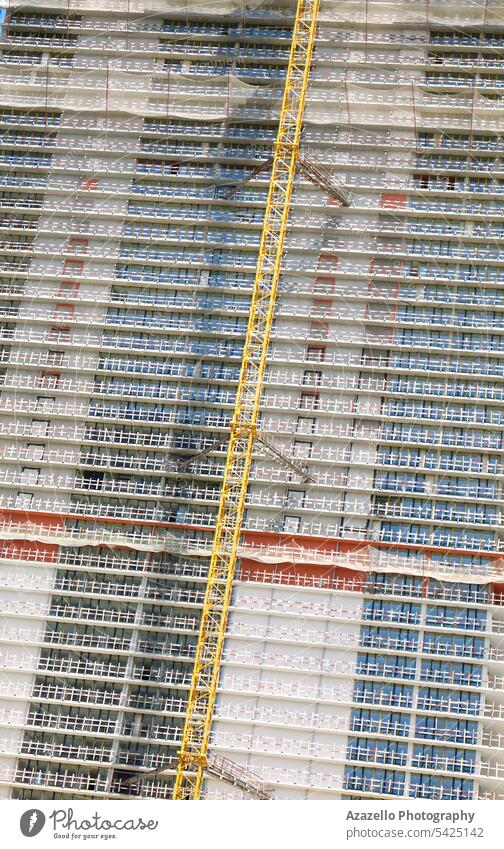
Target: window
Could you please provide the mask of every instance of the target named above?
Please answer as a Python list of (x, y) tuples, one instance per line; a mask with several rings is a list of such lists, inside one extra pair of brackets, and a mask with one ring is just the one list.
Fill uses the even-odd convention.
[(418, 646), (418, 634), (408, 629), (395, 628), (375, 627), (366, 626), (361, 628), (360, 640), (360, 644), (365, 647), (375, 647), (405, 651), (416, 651)]
[(373, 678), (380, 677), (399, 678), (407, 680), (414, 680), (416, 677), (416, 657), (410, 657), (389, 655), (383, 656), (377, 654), (359, 653), (357, 663), (356, 674)]
[(403, 795), (404, 791), (405, 781), (404, 774), (387, 770), (382, 770), (360, 767), (352, 767), (351, 769), (347, 768), (345, 772), (345, 788), (348, 790), (353, 790), (361, 792), (370, 792), (397, 796), (398, 795)]
[(427, 528), (423, 526), (409, 525), (404, 524), (383, 522), (381, 532), (381, 540), (388, 542), (396, 542), (412, 544), (427, 544), (429, 537), (429, 533)]
[(39, 388), (49, 390), (57, 389), (59, 382), (61, 376), (59, 372), (42, 372), (39, 381)]
[(428, 687), (419, 688), (417, 706), (419, 710), (439, 711), (475, 715), (479, 715), (480, 699), (479, 694), (458, 690), (451, 690)]
[(410, 624), (420, 624), (421, 618), (421, 609), (419, 605), (408, 602), (397, 602), (384, 599), (376, 599), (372, 601), (366, 600), (362, 610), (362, 615), (363, 619), (376, 622), (396, 622)]
[(89, 239), (85, 238), (77, 237), (69, 237), (67, 245), (67, 253), (76, 253), (74, 254), (89, 253)]
[(487, 612), (473, 608), (462, 608), (439, 606), (428, 606), (426, 614), (426, 626), (432, 626), (470, 630), (484, 631), (486, 626), (487, 618)]
[(306, 493), (303, 491), (288, 489), (286, 495), (286, 501), (285, 506), (291, 509), (298, 509), (304, 507), (305, 497)]
[(54, 325), (48, 330), (47, 335), (48, 340), (52, 341), (63, 342), (69, 342), (71, 338), (71, 328), (67, 326), (58, 325)]
[(356, 702), (370, 705), (393, 706), (398, 707), (411, 708), (413, 701), (413, 691), (412, 687), (402, 684), (383, 684), (375, 682), (365, 681), (361, 682), (357, 681), (354, 688), (353, 699)]
[(338, 255), (331, 253), (320, 253), (317, 264), (317, 268), (322, 269), (330, 268), (332, 270), (336, 269), (338, 265), (339, 259)]
[(36, 407), (37, 411), (46, 412), (53, 412), (55, 403), (55, 398), (53, 397), (37, 396), (37, 402)]
[(333, 301), (330, 299), (320, 299), (316, 298), (313, 302), (311, 313), (313, 316), (317, 315), (324, 316), (328, 316), (332, 313)]
[(358, 732), (377, 733), (386, 735), (401, 736), (407, 736), (409, 731), (410, 721), (409, 716), (405, 714), (386, 712), (378, 710), (359, 709), (352, 710), (351, 721), (351, 730)]
[(492, 551), (496, 549), (496, 541), (493, 533), (487, 533), (470, 529), (460, 528), (435, 528), (433, 534), (433, 544), (438, 546), (449, 547), (465, 548), (474, 550), (481, 549)]
[(320, 409), (320, 392), (302, 392), (300, 396), (299, 403), (300, 409), (315, 410)]
[(488, 524), (492, 525), (498, 523), (498, 513), (497, 508), (491, 505), (461, 504), (450, 502), (444, 502), (440, 501), (435, 504), (434, 516), (437, 520)]
[[(387, 575), (378, 573), (369, 575), (366, 582), (366, 591), (375, 594), (419, 597), (423, 596), (422, 579), (407, 575)], [(396, 551), (390, 550), (391, 555), (395, 555)], [(411, 556), (416, 557), (415, 552), (410, 552)], [(403, 557), (405, 552), (400, 552)]]
[(379, 457), (378, 461), (380, 464), (397, 466), (418, 467), (420, 464), (420, 451), (417, 449), (409, 448), (381, 447), (379, 450)]
[(65, 260), (63, 264), (63, 274), (72, 276), (73, 275), (81, 275), (84, 270), (84, 261), (80, 260)]
[(318, 346), (308, 346), (306, 351), (305, 358), (307, 361), (314, 362), (323, 362), (325, 359), (326, 350), (325, 346), (316, 345)]
[(322, 371), (304, 370), (302, 378), (302, 385), (309, 386), (320, 386), (322, 382)]
[(472, 686), (477, 687), (481, 686), (482, 680), (482, 667), (474, 664), (457, 662), (448, 662), (444, 660), (422, 660), (420, 675), (420, 681), (448, 684), (463, 686)]
[(316, 419), (306, 417), (298, 416), (296, 424), (296, 433), (314, 434), (316, 431)]
[(485, 641), (483, 637), (471, 637), (460, 634), (439, 633), (426, 632), (423, 639), (423, 651), (427, 654), (450, 655), (479, 658), (484, 657), (485, 647)]
[(48, 365), (59, 366), (63, 365), (64, 359), (64, 353), (59, 351), (54, 351), (48, 350), (46, 357), (46, 361)]
[(63, 298), (77, 298), (79, 293), (80, 283), (76, 281), (62, 281), (59, 287), (58, 294)]
[(294, 456), (297, 458), (307, 459), (310, 458), (313, 446), (313, 442), (302, 441), (298, 440), (294, 440), (293, 451)]
[(329, 334), (329, 323), (321, 321), (311, 321), (309, 329), (309, 336), (316, 339), (326, 339)]
[(350, 738), (348, 742), (347, 753), (348, 759), (362, 761), (374, 761), (380, 763), (406, 765), (407, 759), (407, 744), (395, 741), (377, 740), (362, 738)]
[(407, 195), (403, 194), (389, 193), (382, 193), (381, 198), (381, 204), (382, 208), (387, 208), (391, 209), (398, 208), (407, 208)]
[(26, 459), (34, 461), (41, 460), (43, 457), (45, 446), (38, 444), (28, 443), (26, 450)]
[(464, 743), (473, 745), (477, 743), (478, 727), (478, 723), (470, 720), (454, 719), (432, 716), (416, 717), (415, 737), (446, 741), (452, 743)]
[(53, 319), (58, 320), (72, 320), (74, 317), (75, 309), (74, 305), (70, 304), (62, 303), (58, 303), (54, 305), (53, 315)]
[(335, 277), (324, 276), (320, 276), (315, 278), (313, 289), (318, 292), (330, 293), (335, 292), (337, 285)]
[[(413, 798), (442, 799), (474, 799), (473, 782), (465, 779), (444, 777), (437, 775), (422, 775), (412, 774), (410, 786), (410, 794)], [(460, 763), (454, 763), (452, 769), (460, 770)], [(449, 763), (453, 763), (453, 756), (447, 760)], [(431, 763), (436, 761), (431, 759)]]
[(425, 475), (417, 474), (419, 475), (396, 472), (382, 472), (376, 474), (375, 487), (380, 490), (407, 492), (425, 492)]
[(98, 180), (95, 178), (85, 178), (82, 182), (82, 188), (85, 190), (94, 190), (98, 189)]

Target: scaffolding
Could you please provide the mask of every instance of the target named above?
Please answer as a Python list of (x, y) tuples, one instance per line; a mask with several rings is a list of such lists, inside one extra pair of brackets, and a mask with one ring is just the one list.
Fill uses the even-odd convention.
[[(302, 174), (312, 184), (326, 191), (332, 201), (341, 206), (350, 206), (351, 196), (342, 183), (331, 171), (328, 167), (320, 162), (311, 153), (309, 156), (299, 151), (297, 161), (297, 172)], [(222, 193), (222, 197), (227, 199), (232, 197), (245, 185), (256, 177), (273, 167), (274, 160), (272, 156), (255, 168), (240, 182), (227, 187)]]
[[(272, 796), (272, 787), (260, 779), (255, 773), (227, 758), (214, 754), (210, 754), (207, 759), (205, 770), (206, 775), (224, 782), (240, 790), (247, 796), (256, 800), (270, 800)], [(121, 781), (121, 785), (140, 785), (146, 779), (151, 779), (166, 774), (167, 766), (152, 770), (136, 775)]]

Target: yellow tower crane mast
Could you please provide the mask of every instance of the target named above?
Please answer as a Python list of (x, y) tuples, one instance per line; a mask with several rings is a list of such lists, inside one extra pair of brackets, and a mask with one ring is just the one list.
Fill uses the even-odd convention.
[(174, 791), (174, 800), (192, 800), (200, 798), (204, 772), (208, 762), (208, 746), (217, 689), (239, 543), (242, 527), (254, 442), (256, 436), (268, 347), (272, 327), (293, 185), (299, 152), (299, 145), (320, 0), (298, 0), (277, 137), (274, 145), (272, 171), (268, 194), (234, 413), (230, 427), (230, 437), (198, 641)]

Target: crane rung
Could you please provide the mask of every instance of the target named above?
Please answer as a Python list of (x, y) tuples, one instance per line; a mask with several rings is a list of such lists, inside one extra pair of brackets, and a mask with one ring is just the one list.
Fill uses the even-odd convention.
[(241, 181), (225, 188), (220, 197), (227, 199), (231, 197), (244, 185), (261, 173), (267, 170), (272, 166), (274, 159), (271, 157), (261, 163), (255, 168)]

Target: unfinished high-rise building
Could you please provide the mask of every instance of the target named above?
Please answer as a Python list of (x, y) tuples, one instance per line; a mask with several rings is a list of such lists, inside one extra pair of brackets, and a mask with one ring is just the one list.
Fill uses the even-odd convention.
[[(504, 799), (504, 544), (502, 486), (504, 402), (504, 0), (320, 0), (300, 141), (299, 162), (290, 203), (258, 425), (208, 750), (270, 786), (273, 799)], [(13, 799), (171, 798), (184, 729), (222, 483), (267, 203), (296, 15), (296, 0), (9, 0), (0, 40), (0, 338), (0, 796)], [(202, 798), (240, 798), (245, 790), (207, 773)]]

